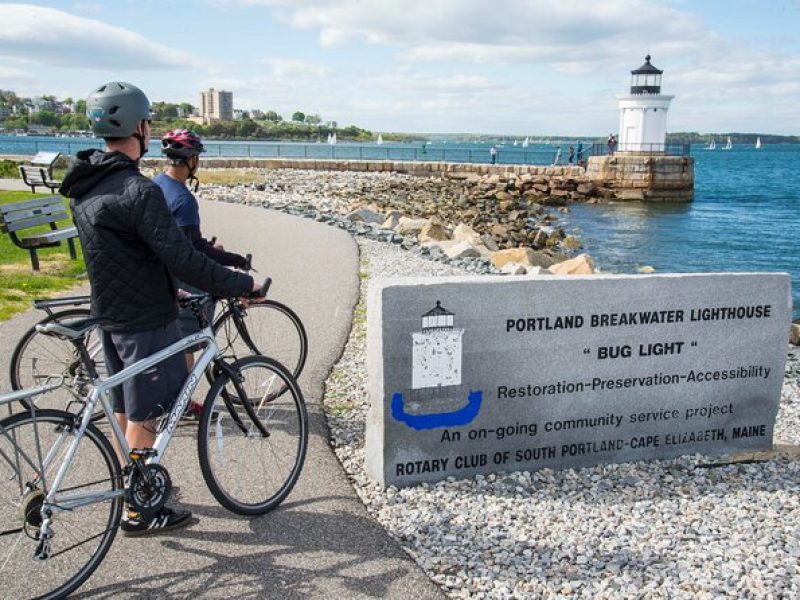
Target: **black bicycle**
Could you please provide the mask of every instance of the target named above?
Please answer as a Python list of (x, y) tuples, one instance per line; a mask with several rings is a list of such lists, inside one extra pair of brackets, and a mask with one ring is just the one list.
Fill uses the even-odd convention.
[[(27, 331), (18, 342), (11, 356), (9, 377), (13, 391), (34, 388), (56, 377), (63, 377), (65, 383), (56, 392), (43, 396), (37, 402), (39, 408), (62, 408), (71, 401), (85, 396), (92, 380), (73, 345), (59, 338), (42, 334), (36, 326), (87, 318), (90, 316), (88, 295), (53, 299), (38, 299), (33, 302), (34, 308), (44, 311), (47, 315)], [(218, 314), (213, 320), (212, 328), (222, 357), (233, 360), (252, 355), (268, 356), (283, 365), (297, 380), (305, 365), (308, 349), (308, 339), (304, 325), (296, 313), (282, 303), (272, 300), (247, 305), (237, 298), (218, 301)], [(85, 343), (88, 354), (99, 374), (104, 376), (106, 372), (99, 334), (96, 330), (89, 333)], [(30, 407), (25, 398), (19, 401), (27, 411)], [(103, 413), (99, 406), (93, 418), (101, 418)], [(210, 372), (206, 374), (210, 382), (215, 374)]]

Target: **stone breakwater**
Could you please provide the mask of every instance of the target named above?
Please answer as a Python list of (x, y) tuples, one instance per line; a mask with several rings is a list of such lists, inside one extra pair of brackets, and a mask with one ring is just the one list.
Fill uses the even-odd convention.
[(448, 175), (444, 177), (424, 178), (394, 173), (323, 172), (295, 170), (257, 170), (256, 183), (234, 186), (208, 185), (201, 187), (200, 197), (207, 200), (234, 202), (274, 209), (337, 226), (357, 235), (395, 244), (430, 259), (453, 263), (478, 273), (503, 272), (517, 274), (540, 272), (544, 269), (565, 273), (590, 273), (595, 271), (593, 260), (585, 255), (572, 258), (580, 246), (579, 240), (567, 234), (559, 222), (559, 215), (568, 210), (566, 204), (579, 194), (592, 192), (588, 187), (579, 192), (573, 180), (559, 180), (558, 188), (551, 188), (531, 177), (511, 175)]
[(382, 488), (368, 478), (364, 469), (364, 431), (369, 399), (367, 387), (364, 295), (371, 277), (464, 275), (458, 266), (431, 262), (387, 244), (359, 238), (362, 261), (362, 298), (344, 354), (327, 380), (324, 402), (335, 451), (367, 509), (451, 598), (654, 598), (659, 599), (800, 598), (800, 394), (800, 362), (796, 349), (790, 349), (775, 432), (776, 445), (794, 445), (778, 454), (747, 455), (742, 463), (691, 455), (672, 460), (605, 465), (559, 471), (511, 472), (402, 488)]

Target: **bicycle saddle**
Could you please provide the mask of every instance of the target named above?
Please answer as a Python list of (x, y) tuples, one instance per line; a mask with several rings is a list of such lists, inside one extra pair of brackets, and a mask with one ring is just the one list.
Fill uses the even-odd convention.
[(82, 337), (99, 325), (99, 319), (91, 317), (86, 319), (82, 319), (65, 322), (52, 322), (44, 324), (36, 324), (36, 330), (43, 334), (50, 335), (67, 339), (77, 339)]

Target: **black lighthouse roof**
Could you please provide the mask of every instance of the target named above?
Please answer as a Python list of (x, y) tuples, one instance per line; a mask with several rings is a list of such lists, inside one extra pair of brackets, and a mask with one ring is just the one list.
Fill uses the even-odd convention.
[(643, 74), (663, 74), (663, 72), (650, 63), (652, 57), (648, 54), (645, 58), (645, 63), (637, 69), (631, 71), (632, 75)]
[(447, 316), (454, 316), (454, 313), (451, 313), (441, 306), (441, 301), (437, 301), (435, 307), (423, 315), (421, 316), (424, 318), (428, 317)]

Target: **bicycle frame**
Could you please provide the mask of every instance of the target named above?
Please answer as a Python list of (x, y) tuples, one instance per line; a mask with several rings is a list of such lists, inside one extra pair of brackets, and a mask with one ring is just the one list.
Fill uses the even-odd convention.
[[(96, 406), (100, 402), (107, 417), (115, 439), (124, 456), (130, 457), (131, 450), (115, 417), (107, 395), (109, 391), (175, 354), (184, 353), (199, 344), (205, 345), (188, 376), (167, 419), (163, 429), (158, 435), (154, 445), (155, 455), (147, 459), (147, 463), (158, 463), (162, 460), (180, 417), (183, 413), (205, 370), (219, 353), (211, 328), (207, 327), (200, 332), (183, 338), (154, 354), (105, 379), (98, 376), (94, 381), (94, 388), (88, 397), (78, 428), (52, 482), (43, 504), (43, 511), (55, 513), (73, 510), (82, 506), (115, 498), (124, 495), (125, 489), (59, 495), (59, 488), (68, 471), (83, 436), (90, 422)], [(0, 399), (0, 404), (24, 397), (31, 397), (49, 391), (43, 387), (14, 393)], [(52, 447), (42, 463), (42, 471), (38, 474), (46, 488), (45, 473), (49, 465), (59, 453), (61, 444)], [(28, 456), (22, 457), (38, 473), (34, 462)], [(41, 530), (46, 531), (49, 519), (45, 517)], [(35, 407), (32, 403), (32, 411), (35, 420)], [(133, 459), (129, 458), (127, 464), (131, 464)], [(0, 433), (6, 435), (5, 431), (0, 429)]]

